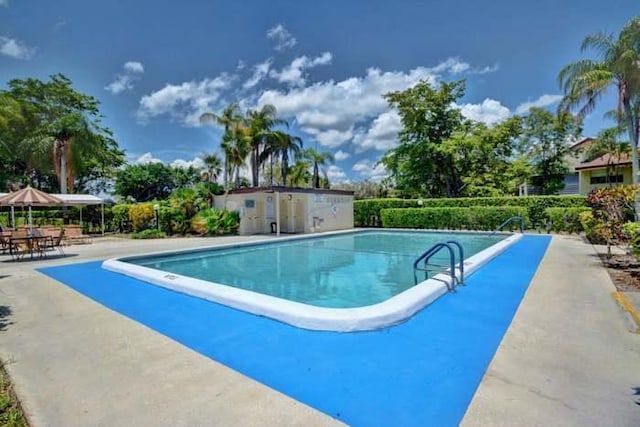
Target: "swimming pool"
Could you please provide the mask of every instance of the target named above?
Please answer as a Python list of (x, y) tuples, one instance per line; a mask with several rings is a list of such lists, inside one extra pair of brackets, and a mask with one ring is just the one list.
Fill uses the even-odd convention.
[(286, 322), (304, 328), (322, 330), (347, 331), (376, 329), (401, 322), (446, 292), (449, 276), (441, 273), (414, 286), (413, 262), (420, 254), (437, 242), (453, 239), (461, 242), (465, 251), (465, 273), (469, 274), (517, 240), (519, 235), (490, 235), (483, 233), (447, 233), (418, 231), (366, 230), (368, 231), (330, 233), (320, 236), (305, 236), (280, 239), (276, 242), (243, 244), (168, 253), (144, 255), (104, 261), (103, 268), (121, 273), (178, 291)]

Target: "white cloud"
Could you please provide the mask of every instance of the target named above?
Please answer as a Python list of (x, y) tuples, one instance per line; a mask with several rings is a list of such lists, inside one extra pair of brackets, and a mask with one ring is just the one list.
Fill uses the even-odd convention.
[(148, 152), (143, 154), (135, 160), (132, 162), (135, 164), (140, 164), (145, 165), (143, 164), (158, 163), (164, 163), (159, 159), (154, 157), (151, 152)]
[(351, 157), (351, 154), (348, 153), (341, 150), (338, 150), (334, 155), (334, 157), (336, 161), (342, 161), (347, 159)]
[(374, 181), (379, 181), (387, 177), (388, 173), (385, 167), (381, 164), (376, 164), (369, 160), (361, 160), (353, 165), (352, 170), (358, 173), (362, 177)]
[(357, 151), (361, 152), (370, 149), (385, 151), (395, 146), (397, 141), (398, 134), (402, 129), (402, 124), (401, 119), (396, 110), (390, 110), (381, 114), (373, 120), (369, 127), (357, 133), (352, 142), (358, 147)]
[(529, 109), (533, 107), (541, 108), (555, 104), (560, 101), (564, 97), (561, 95), (544, 94), (534, 101), (529, 102), (525, 102), (521, 104), (516, 108), (515, 113), (520, 115), (528, 113)]
[(267, 76), (269, 72), (272, 62), (271, 58), (264, 61), (264, 62), (256, 64), (253, 68), (254, 70), (253, 75), (249, 79), (244, 82), (243, 87), (245, 89), (249, 89), (255, 86)]
[(170, 166), (178, 168), (189, 168), (187, 167), (204, 168), (205, 164), (202, 158), (198, 157), (193, 157), (195, 158), (189, 161), (182, 159), (175, 159), (172, 163), (171, 161)]
[(323, 146), (330, 148), (334, 148), (344, 144), (350, 140), (353, 136), (353, 132), (351, 128), (345, 131), (341, 131), (336, 129), (320, 130), (313, 128), (304, 128), (303, 126), (302, 130), (303, 130), (311, 135)]
[(495, 72), (499, 70), (499, 64), (495, 64), (491, 66), (486, 66), (482, 68), (473, 70), (472, 71), (473, 74), (484, 74), (491, 73)]
[(144, 72), (144, 68), (142, 64), (142, 63), (135, 61), (130, 61), (125, 63), (123, 67), (125, 71), (127, 71), (133, 73), (142, 73)]
[(328, 177), (330, 182), (333, 183), (339, 183), (343, 182), (346, 178), (347, 176), (345, 172), (339, 167), (334, 165), (330, 165), (326, 170), (327, 177)]
[(267, 30), (267, 38), (275, 42), (274, 50), (281, 51), (293, 47), (297, 42), (296, 38), (281, 24), (279, 24)]
[(135, 61), (129, 61), (124, 64), (123, 69), (125, 71), (121, 74), (116, 74), (114, 81), (107, 85), (105, 89), (113, 94), (117, 94), (134, 88), (134, 82), (140, 78), (139, 75), (145, 71), (142, 63)]
[(267, 90), (262, 93), (258, 101), (258, 105), (273, 104), (282, 116), (295, 118), (297, 123), (302, 129), (315, 137), (323, 145), (329, 147), (337, 147), (355, 135), (353, 129), (366, 125), (372, 120), (389, 110), (387, 102), (381, 95), (389, 92), (403, 90), (408, 88), (423, 80), (434, 83), (438, 77), (429, 68), (419, 67), (407, 72), (397, 71), (384, 72), (376, 68), (369, 68), (363, 77), (352, 77), (338, 82), (331, 80), (317, 83), (301, 88), (292, 88), (285, 91), (279, 90)]
[(35, 52), (35, 49), (28, 46), (21, 41), (8, 37), (0, 36), (0, 54), (8, 56), (17, 59), (21, 59), (26, 60), (31, 58)]
[(500, 122), (508, 118), (511, 114), (509, 109), (496, 100), (487, 98), (480, 104), (464, 104), (460, 106), (461, 112), (466, 118), (484, 123), (490, 126)]
[(466, 71), (471, 68), (470, 64), (461, 60), (457, 58), (447, 58), (446, 60), (441, 62), (430, 70), (434, 73), (443, 73), (448, 72), (452, 74), (458, 74)]
[(273, 70), (270, 72), (270, 76), (276, 79), (278, 82), (287, 84), (293, 86), (304, 86), (305, 83), (304, 70), (312, 68), (317, 66), (330, 64), (333, 57), (330, 52), (325, 52), (316, 58), (309, 58), (306, 56), (297, 57), (287, 66), (280, 71)]
[(222, 91), (229, 88), (235, 77), (224, 73), (213, 79), (206, 78), (200, 81), (185, 82), (178, 85), (168, 84), (163, 88), (141, 98), (137, 114), (138, 118), (143, 122), (153, 117), (168, 114), (187, 125), (194, 126), (199, 126), (199, 118), (201, 114), (212, 109), (212, 105), (220, 98)]

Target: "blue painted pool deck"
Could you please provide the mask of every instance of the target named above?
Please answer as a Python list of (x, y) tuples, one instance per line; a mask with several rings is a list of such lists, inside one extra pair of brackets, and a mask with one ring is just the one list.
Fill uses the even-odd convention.
[(200, 353), (350, 425), (360, 426), (419, 425), (455, 426), (459, 424), (533, 277), (550, 241), (549, 236), (524, 236), (521, 240), (468, 279), (466, 287), (460, 287), (457, 293), (445, 295), (404, 323), (393, 327), (371, 332), (345, 333), (309, 331), (172, 291), (101, 269), (101, 261), (45, 268), (40, 271), (105, 306), (145, 325)]

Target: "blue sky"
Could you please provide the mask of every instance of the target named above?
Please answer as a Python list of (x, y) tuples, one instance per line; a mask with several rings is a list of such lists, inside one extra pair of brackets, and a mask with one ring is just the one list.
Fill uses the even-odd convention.
[[(334, 153), (337, 161), (328, 171), (332, 181), (379, 179), (385, 171), (373, 165), (388, 148), (393, 147), (399, 124), (397, 115), (387, 107), (380, 94), (407, 88), (422, 79), (441, 80), (467, 79), (467, 93), (459, 104), (466, 116), (492, 124), (533, 105), (554, 108), (560, 94), (556, 77), (562, 65), (581, 57), (579, 47), (584, 36), (595, 31), (617, 32), (625, 22), (640, 12), (640, 4), (627, 0), (513, 1), (454, 1), (365, 0), (312, 2), (288, 0), (196, 1), (168, 2), (146, 1), (54, 1), (0, 0), (0, 88), (13, 78), (46, 78), (52, 73), (62, 73), (71, 78), (76, 89), (100, 99), (105, 124), (111, 128), (130, 162), (157, 160), (175, 164), (198, 163), (198, 157), (219, 148), (220, 130), (196, 122), (202, 111), (219, 111), (231, 101), (239, 101), (245, 109), (272, 102), (306, 145)], [(615, 99), (606, 99), (607, 105), (587, 118), (584, 134), (591, 135), (610, 124), (602, 120), (602, 112), (615, 107)]]

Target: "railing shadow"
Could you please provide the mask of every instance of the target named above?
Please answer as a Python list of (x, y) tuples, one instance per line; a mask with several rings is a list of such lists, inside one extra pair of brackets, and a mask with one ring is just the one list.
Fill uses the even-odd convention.
[(8, 306), (0, 305), (0, 331), (2, 331), (6, 330), (9, 325), (14, 324), (9, 319), (12, 313), (12, 309)]

